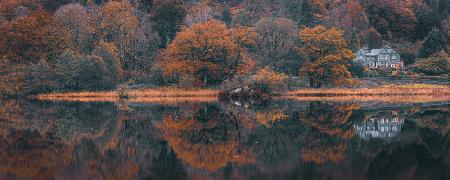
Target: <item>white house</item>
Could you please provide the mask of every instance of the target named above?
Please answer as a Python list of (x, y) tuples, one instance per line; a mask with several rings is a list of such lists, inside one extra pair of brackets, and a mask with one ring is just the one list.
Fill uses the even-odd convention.
[(375, 49), (363, 48), (357, 51), (354, 61), (361, 63), (364, 66), (366, 66), (370, 68), (403, 68), (403, 62), (401, 61), (399, 53), (398, 53), (393, 49), (387, 46), (385, 46), (379, 49)]
[(395, 117), (387, 117), (383, 118), (371, 118), (356, 125), (354, 125), (354, 129), (355, 129), (359, 137), (360, 137), (365, 140), (368, 140), (372, 138), (378, 138), (382, 139), (387, 140), (394, 138), (401, 130), (404, 123), (404, 119), (403, 118)]

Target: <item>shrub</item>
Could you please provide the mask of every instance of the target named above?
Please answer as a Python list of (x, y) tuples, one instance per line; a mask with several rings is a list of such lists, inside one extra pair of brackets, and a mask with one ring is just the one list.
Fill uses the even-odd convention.
[(109, 66), (102, 58), (98, 56), (88, 55), (80, 55), (67, 52), (57, 58), (55, 65), (56, 83), (59, 90), (95, 90), (110, 89), (114, 87), (117, 83), (115, 74), (111, 73)]
[(103, 61), (107, 67), (109, 76), (114, 83), (119, 83), (123, 78), (124, 71), (123, 70), (123, 66), (119, 58), (118, 51), (118, 49), (111, 43), (100, 42), (93, 52), (93, 55), (100, 57), (101, 57)]
[(283, 89), (286, 89), (287, 82), (288, 78), (288, 76), (283, 73), (279, 73), (274, 71), (270, 68), (267, 66), (257, 71), (251, 78), (251, 86), (255, 89), (257, 89), (263, 92), (268, 94), (272, 94), (277, 92)]
[(417, 72), (426, 74), (427, 75), (431, 75), (448, 74), (450, 71), (450, 59), (449, 55), (445, 52), (441, 51), (434, 54), (430, 57), (429, 58), (421, 59), (412, 66), (412, 70)]

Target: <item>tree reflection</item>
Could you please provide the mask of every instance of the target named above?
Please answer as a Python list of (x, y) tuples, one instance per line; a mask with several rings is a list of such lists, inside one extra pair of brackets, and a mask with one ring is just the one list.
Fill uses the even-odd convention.
[(165, 115), (163, 121), (156, 126), (160, 129), (163, 137), (181, 160), (185, 163), (193, 167), (210, 171), (216, 171), (230, 163), (234, 163), (241, 164), (250, 163), (254, 161), (253, 155), (240, 145), (240, 135), (238, 122), (236, 121), (235, 117), (231, 117), (226, 114), (221, 112), (217, 106), (205, 106), (201, 108), (193, 108), (188, 112), (192, 112), (186, 115), (186, 111), (172, 114)]
[[(244, 107), (226, 103), (209, 104), (147, 105), (129, 103), (127, 109), (119, 108), (113, 103), (60, 103), (56, 104), (14, 101), (1, 101), (0, 106), (0, 178), (11, 179), (85, 179), (89, 177), (97, 179), (202, 179), (206, 178), (225, 179), (285, 178), (300, 177), (307, 179), (346, 177), (361, 179), (379, 179), (409, 176), (417, 178), (426, 177), (449, 179), (450, 175), (447, 171), (450, 166), (449, 108), (445, 106), (435, 106), (388, 107), (380, 105), (329, 103), (318, 102), (306, 103), (273, 102), (255, 106)], [(395, 118), (402, 121), (396, 132), (388, 141), (368, 135), (366, 141), (360, 133), (361, 128), (368, 131), (369, 123), (375, 123), (377, 132), (384, 132), (378, 124), (382, 121), (390, 123)], [(389, 126), (386, 130), (393, 130), (393, 126)]]
[(335, 162), (341, 161), (344, 157), (345, 152), (347, 148), (346, 141), (355, 135), (350, 118), (355, 110), (361, 107), (357, 104), (333, 105), (321, 103), (311, 103), (310, 110), (299, 114), (299, 120), (307, 127), (312, 128), (309, 132), (302, 135), (301, 138), (304, 139), (305, 145), (300, 151), (302, 159), (306, 161), (311, 161), (320, 164), (330, 161)]
[(65, 156), (65, 151), (67, 147), (59, 139), (55, 139), (51, 134), (46, 134), (42, 135), (36, 131), (26, 130), (19, 130), (9, 129), (8, 131), (4, 131), (0, 136), (0, 174), (8, 174), (12, 178), (50, 179), (58, 174), (58, 169), (68, 161)]

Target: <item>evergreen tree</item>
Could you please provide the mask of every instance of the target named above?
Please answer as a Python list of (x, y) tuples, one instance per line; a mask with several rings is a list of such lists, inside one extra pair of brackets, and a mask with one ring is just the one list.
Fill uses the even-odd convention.
[(421, 58), (425, 58), (441, 50), (442, 50), (446, 51), (448, 42), (447, 41), (447, 36), (440, 30), (436, 28), (433, 28), (427, 36), (423, 42), (423, 45), (419, 52), (418, 56)]
[(378, 49), (382, 47), (382, 38), (381, 36), (375, 28), (372, 28), (368, 30), (367, 34), (366, 39), (368, 46), (369, 49)]
[(231, 25), (232, 19), (232, 15), (229, 9), (226, 9), (222, 14), (222, 19), (226, 24), (228, 27)]

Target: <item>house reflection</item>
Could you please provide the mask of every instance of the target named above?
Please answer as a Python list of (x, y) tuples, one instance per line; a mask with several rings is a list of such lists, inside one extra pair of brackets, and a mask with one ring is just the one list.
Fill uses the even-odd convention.
[(369, 117), (368, 119), (356, 125), (354, 125), (354, 129), (355, 129), (359, 137), (365, 140), (369, 140), (375, 138), (379, 138), (385, 140), (389, 140), (393, 138), (400, 133), (401, 130), (404, 123), (404, 118), (398, 117)]

